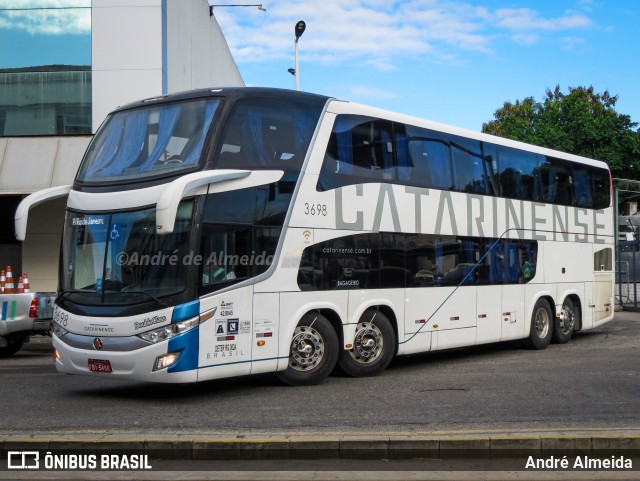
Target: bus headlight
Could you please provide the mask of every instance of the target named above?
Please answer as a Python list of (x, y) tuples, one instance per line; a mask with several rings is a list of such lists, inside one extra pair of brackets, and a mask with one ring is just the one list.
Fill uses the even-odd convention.
[(141, 338), (149, 342), (154, 343), (160, 342), (168, 339), (172, 337), (172, 333), (171, 326), (165, 326), (160, 328), (145, 332), (138, 335)]
[(199, 324), (199, 317), (196, 317), (175, 323), (145, 332), (137, 336), (149, 342), (154, 343), (164, 341), (188, 331), (198, 326)]

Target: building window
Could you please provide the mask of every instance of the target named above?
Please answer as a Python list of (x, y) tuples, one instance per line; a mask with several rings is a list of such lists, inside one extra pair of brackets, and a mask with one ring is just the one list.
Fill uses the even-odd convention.
[(0, 136), (63, 135), (74, 135), (91, 134), (91, 97), (91, 2), (87, 0), (75, 0), (66, 6), (39, 8), (38, 1), (23, 8), (0, 7), (0, 44), (19, 47), (9, 49), (0, 58)]

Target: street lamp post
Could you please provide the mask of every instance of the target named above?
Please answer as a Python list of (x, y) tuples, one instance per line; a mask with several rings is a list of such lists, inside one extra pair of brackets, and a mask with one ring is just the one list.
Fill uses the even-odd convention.
[(294, 30), (295, 32), (295, 41), (294, 45), (295, 55), (295, 66), (293, 70), (293, 74), (295, 77), (295, 86), (296, 90), (299, 90), (299, 72), (298, 49), (298, 41), (304, 32), (306, 28), (306, 23), (301, 20), (297, 22)]
[(256, 7), (260, 10), (264, 12), (266, 12), (266, 8), (263, 7), (263, 4), (211, 4), (210, 3), (209, 8), (210, 17), (214, 15), (213, 14), (214, 7)]

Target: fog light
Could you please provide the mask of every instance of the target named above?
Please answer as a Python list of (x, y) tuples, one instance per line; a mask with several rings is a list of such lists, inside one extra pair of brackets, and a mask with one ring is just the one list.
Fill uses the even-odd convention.
[(178, 359), (180, 352), (174, 352), (176, 353), (171, 353), (160, 356), (156, 358), (154, 365), (153, 371), (161, 370), (171, 366), (171, 365), (175, 364)]

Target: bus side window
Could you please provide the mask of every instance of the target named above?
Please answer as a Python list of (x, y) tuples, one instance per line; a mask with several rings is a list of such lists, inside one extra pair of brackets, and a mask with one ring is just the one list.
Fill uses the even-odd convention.
[(600, 250), (599, 250), (594, 253), (594, 271), (611, 271), (613, 262), (612, 259), (612, 248), (605, 248)]
[(435, 285), (436, 268), (434, 239), (430, 235), (414, 234), (405, 234), (405, 251), (406, 277), (405, 284), (407, 288), (414, 287), (422, 287)]
[[(356, 235), (340, 237), (326, 241), (305, 249), (298, 277), (298, 283), (302, 290), (310, 289), (325, 290), (364, 288), (373, 289), (378, 288), (380, 284), (379, 251), (379, 234), (358, 234)], [(311, 255), (309, 251), (314, 251)]]
[(395, 141), (397, 165), (397, 177), (400, 182), (405, 183), (410, 181), (413, 165), (409, 148), (409, 143), (407, 135), (403, 125), (401, 124), (394, 124)]
[(544, 163), (541, 163), (539, 170), (542, 189), (540, 200), (551, 203), (566, 205), (570, 205), (574, 204), (573, 176), (570, 167), (568, 163), (551, 157), (547, 157)]
[(423, 187), (443, 189), (448, 190), (453, 187), (453, 182), (451, 169), (450, 150), (448, 139), (445, 135), (432, 131), (411, 126), (407, 126), (407, 132), (411, 162), (414, 167), (409, 181), (411, 184)]
[(456, 136), (452, 136), (451, 141), (452, 164), (454, 175), (454, 186), (456, 191), (472, 193), (489, 194), (487, 165), (483, 158), (480, 146), (480, 142), (468, 139), (464, 139)]
[(573, 174), (575, 198), (575, 205), (579, 207), (591, 208), (593, 206), (592, 183), (590, 170), (584, 166), (580, 166), (577, 164), (573, 164)]
[(392, 123), (388, 121), (375, 119), (363, 116), (347, 115), (339, 115), (336, 119), (326, 152), (318, 184), (319, 189), (327, 190), (357, 183), (374, 182), (393, 182), (396, 178), (395, 169), (394, 148)]
[(500, 185), (498, 167), (496, 145), (485, 142), (482, 142), (481, 145), (484, 164), (483, 168), (487, 181), (490, 195), (498, 196), (502, 196)]
[(255, 99), (240, 100), (231, 112), (220, 143), (221, 147), (214, 165), (218, 168), (229, 168), (250, 169), (263, 168), (299, 171), (317, 125), (317, 114), (308, 110), (306, 104), (275, 99)]
[(499, 146), (497, 149), (499, 173), (501, 188), (502, 193), (504, 197), (525, 200), (537, 200), (541, 198), (538, 168), (539, 160), (537, 154), (530, 153), (506, 147)]
[(603, 209), (611, 205), (611, 199), (610, 176), (609, 172), (607, 170), (593, 167), (591, 169), (591, 173), (593, 184), (593, 209)]
[(393, 147), (391, 136), (392, 129), (390, 122), (371, 119), (365, 117), (353, 122), (351, 133), (353, 152), (353, 174), (360, 177), (364, 180), (374, 181), (394, 181), (394, 170)]

